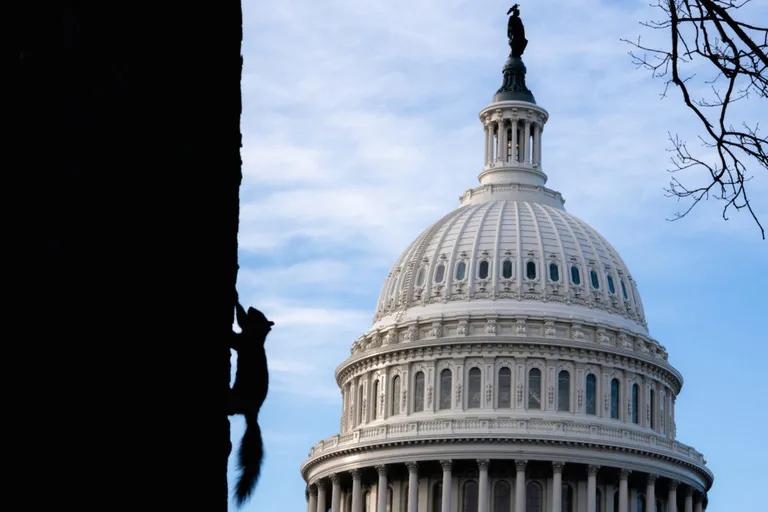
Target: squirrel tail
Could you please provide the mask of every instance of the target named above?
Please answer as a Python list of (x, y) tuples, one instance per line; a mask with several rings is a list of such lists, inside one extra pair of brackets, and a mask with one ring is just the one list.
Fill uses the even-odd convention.
[(255, 417), (251, 418), (246, 414), (246, 429), (241, 441), (238, 457), (240, 472), (235, 491), (235, 500), (237, 505), (241, 506), (250, 496), (260, 475), (260, 469), (263, 457), (263, 446), (260, 428)]

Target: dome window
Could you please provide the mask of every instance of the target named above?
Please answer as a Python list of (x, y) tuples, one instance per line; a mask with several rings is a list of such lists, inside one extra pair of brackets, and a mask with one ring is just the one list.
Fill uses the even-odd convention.
[(373, 420), (376, 420), (377, 418), (378, 407), (377, 406), (379, 398), (379, 380), (375, 380), (373, 387), (372, 400), (371, 415)]
[(489, 262), (486, 260), (480, 261), (478, 275), (480, 279), (485, 279), (488, 277), (489, 269)]
[(580, 272), (577, 266), (573, 265), (571, 268), (571, 279), (573, 284), (576, 285), (580, 285), (581, 283), (580, 276)]
[(628, 300), (628, 296), (625, 284), (623, 280), (620, 280), (621, 290), (622, 288), (622, 293), (624, 300)]
[(457, 281), (463, 281), (465, 277), (466, 271), (466, 264), (464, 261), (460, 261), (457, 265), (456, 267), (455, 278)]
[(498, 408), (511, 408), (511, 371), (509, 367), (504, 367), (499, 370), (498, 397)]
[(555, 263), (550, 263), (549, 268), (549, 276), (551, 281), (554, 282), (559, 282), (559, 268), (557, 264)]
[(502, 277), (506, 279), (510, 279), (512, 276), (512, 263), (511, 261), (507, 259), (508, 260), (504, 260), (502, 267)]
[(468, 396), (468, 408), (481, 408), (481, 370), (476, 367), (469, 370)]
[(557, 407), (558, 411), (563, 411), (567, 412), (570, 411), (570, 373), (566, 370), (561, 370), (558, 375), (558, 402)]
[(594, 270), (591, 270), (590, 273), (591, 284), (593, 289), (599, 289), (599, 282), (597, 274)]
[(639, 424), (639, 387), (637, 384), (633, 384), (632, 388), (631, 403), (631, 419), (634, 424)]
[(440, 384), (439, 407), (442, 410), (451, 408), (451, 399), (452, 377), (452, 373), (450, 369), (442, 369), (440, 376)]
[(526, 276), (527, 278), (532, 280), (536, 278), (536, 266), (535, 262), (531, 261), (528, 261), (526, 265)]
[(416, 279), (416, 285), (420, 287), (424, 285), (424, 281), (425, 271), (424, 267), (421, 267), (418, 271)]
[(591, 415), (596, 415), (597, 413), (596, 401), (597, 393), (597, 380), (595, 375), (591, 373), (587, 375), (586, 382), (586, 414)]
[(400, 413), (400, 376), (395, 376), (392, 380), (392, 389), (391, 406), (390, 415), (396, 415)]
[(611, 382), (611, 389), (610, 408), (611, 418), (615, 419), (619, 419), (620, 401), (620, 383), (618, 379), (614, 378)]
[(541, 371), (537, 368), (533, 368), (529, 371), (528, 380), (528, 409), (541, 409)]
[(414, 412), (420, 412), (424, 410), (424, 373), (420, 371), (416, 373), (414, 381)]
[(439, 283), (443, 282), (445, 271), (445, 265), (441, 263), (437, 267), (435, 274), (435, 278), (434, 279), (435, 283)]
[(615, 294), (616, 292), (614, 281), (611, 275), (609, 274), (606, 276), (607, 280), (609, 291), (611, 294)]

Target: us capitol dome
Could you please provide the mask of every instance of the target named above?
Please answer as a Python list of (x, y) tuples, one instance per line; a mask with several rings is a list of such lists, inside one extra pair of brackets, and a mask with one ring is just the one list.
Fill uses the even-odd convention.
[(339, 433), (315, 444), (300, 469), (307, 484), (308, 512), (685, 512), (702, 512), (713, 477), (701, 453), (675, 439), (675, 400), (683, 385), (682, 375), (669, 363), (666, 349), (649, 334), (637, 283), (616, 250), (596, 230), (566, 211), (561, 193), (546, 187), (547, 176), (542, 169), (542, 135), (548, 116), (525, 85), (525, 67), (513, 44), (501, 88), (479, 115), (484, 135), (484, 158), (478, 186), (465, 191), (457, 208), (424, 230), (397, 259), (382, 287), (372, 327), (352, 343), (351, 355), (335, 370), (343, 405)]

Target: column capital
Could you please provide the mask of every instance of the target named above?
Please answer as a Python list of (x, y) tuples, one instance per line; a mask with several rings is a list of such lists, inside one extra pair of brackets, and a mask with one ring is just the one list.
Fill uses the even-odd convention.
[(652, 484), (656, 482), (657, 476), (658, 475), (649, 473), (647, 476), (647, 482), (648, 484)]
[(317, 492), (317, 488), (315, 484), (309, 484), (307, 487), (307, 492), (309, 495), (316, 494)]
[(349, 471), (351, 475), (354, 480), (360, 480), (362, 475), (362, 472), (360, 468), (354, 468)]
[(409, 461), (405, 462), (405, 464), (409, 472), (414, 472), (418, 470), (418, 463), (415, 461)]
[(593, 476), (597, 475), (598, 471), (600, 470), (600, 466), (598, 465), (588, 465), (587, 467), (588, 475)]
[(629, 475), (633, 472), (632, 471), (627, 469), (621, 468), (620, 471), (620, 479), (624, 480), (628, 479)]
[(341, 479), (341, 478), (340, 474), (336, 473), (332, 474), (331, 473), (330, 477), (332, 484), (336, 485), (336, 484), (340, 483)]
[(443, 471), (450, 471), (452, 468), (452, 461), (450, 460), (440, 460), (439, 462), (442, 467)]
[(515, 463), (516, 468), (517, 472), (525, 471), (526, 466), (527, 464), (527, 460), (516, 460)]
[(693, 488), (689, 485), (687, 486), (686, 495), (688, 497), (692, 497), (693, 495)]
[(326, 478), (318, 478), (314, 483), (316, 486), (319, 491), (321, 487), (324, 488), (326, 487)]
[(490, 463), (489, 459), (478, 459), (477, 462), (478, 466), (480, 470), (487, 470), (489, 466)]
[(565, 462), (555, 461), (553, 462), (552, 463), (553, 471), (558, 473), (562, 471), (565, 465)]
[(387, 473), (387, 466), (382, 464), (383, 465), (376, 465), (375, 468), (377, 471), (379, 475), (386, 475)]

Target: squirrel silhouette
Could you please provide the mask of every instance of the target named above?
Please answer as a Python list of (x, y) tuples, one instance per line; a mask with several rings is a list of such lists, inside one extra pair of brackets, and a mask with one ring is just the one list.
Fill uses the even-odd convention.
[(261, 432), (258, 422), (259, 411), (266, 397), (268, 389), (268, 369), (264, 345), (266, 337), (275, 323), (270, 321), (259, 311), (250, 306), (247, 312), (238, 301), (236, 307), (236, 318), (242, 333), (232, 335), (230, 348), (237, 351), (236, 377), (229, 396), (228, 415), (242, 414), (246, 422), (246, 429), (241, 440), (238, 456), (238, 463), (240, 471), (235, 491), (235, 500), (238, 506), (242, 505), (250, 496), (260, 475), (260, 469), (264, 453)]

